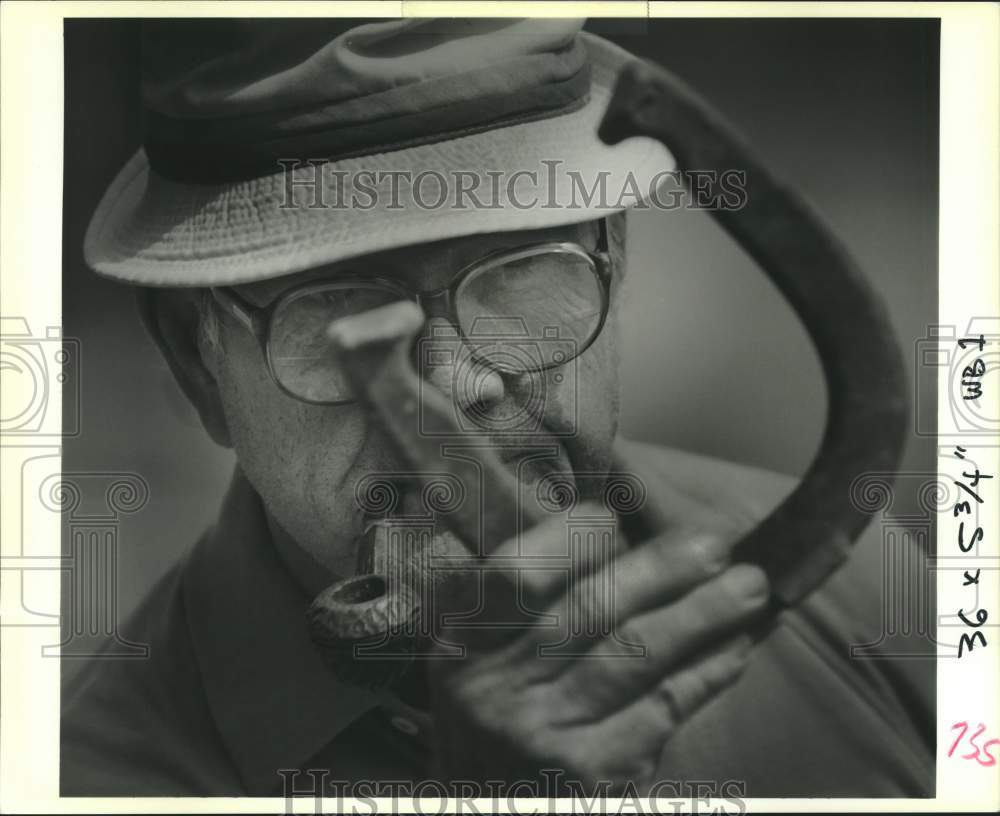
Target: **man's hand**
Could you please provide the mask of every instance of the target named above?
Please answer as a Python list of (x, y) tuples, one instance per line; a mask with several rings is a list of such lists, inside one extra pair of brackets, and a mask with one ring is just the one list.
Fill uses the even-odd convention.
[[(518, 570), (524, 605), (557, 616), (560, 628), (534, 627), (512, 632), (452, 628), (441, 633), (447, 641), (465, 646), (463, 659), (432, 661), (430, 673), (437, 733), (437, 759), (442, 777), (454, 779), (536, 779), (543, 768), (565, 771), (564, 779), (591, 785), (606, 780), (615, 788), (629, 780), (640, 789), (653, 782), (663, 745), (694, 712), (738, 679), (745, 665), (751, 641), (745, 630), (768, 603), (768, 584), (762, 569), (746, 564), (727, 566), (735, 536), (670, 529), (611, 560), (600, 558), (595, 547), (583, 547), (569, 570), (531, 568), (531, 556), (567, 554), (565, 518), (554, 518), (496, 549), (491, 558), (520, 556), (525, 567)], [(513, 604), (515, 582), (510, 573), (491, 573), (485, 592), (489, 604)], [(612, 623), (612, 634), (583, 636), (569, 631), (569, 620)]]

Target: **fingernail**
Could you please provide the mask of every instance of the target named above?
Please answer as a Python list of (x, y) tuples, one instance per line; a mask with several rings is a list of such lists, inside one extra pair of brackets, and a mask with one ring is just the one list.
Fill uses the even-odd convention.
[(748, 564), (738, 564), (729, 569), (726, 574), (725, 579), (729, 586), (737, 595), (754, 599), (765, 597), (769, 594), (770, 589), (767, 577), (763, 570), (756, 566)]
[(732, 545), (720, 536), (706, 535), (695, 536), (690, 542), (690, 546), (699, 552), (701, 564), (707, 575), (717, 575), (723, 570), (730, 555)]

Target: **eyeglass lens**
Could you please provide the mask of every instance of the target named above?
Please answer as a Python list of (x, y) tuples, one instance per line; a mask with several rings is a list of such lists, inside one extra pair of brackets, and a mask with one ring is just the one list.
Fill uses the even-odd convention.
[[(577, 356), (592, 340), (601, 323), (604, 293), (588, 257), (569, 252), (549, 251), (480, 268), (464, 279), (455, 294), (455, 306), (459, 327), (475, 357), (490, 366), (507, 373), (521, 373), (562, 365)], [(326, 332), (330, 322), (398, 301), (402, 294), (384, 286), (356, 284), (308, 288), (281, 303), (271, 319), (268, 353), (274, 374), (283, 388), (302, 399), (314, 402), (333, 402), (351, 399), (351, 391), (343, 371), (329, 349)]]

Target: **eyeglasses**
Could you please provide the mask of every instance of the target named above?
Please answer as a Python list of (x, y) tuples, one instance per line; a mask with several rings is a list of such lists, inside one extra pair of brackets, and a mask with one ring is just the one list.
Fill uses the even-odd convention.
[(564, 365), (587, 349), (602, 331), (609, 309), (612, 274), (605, 219), (600, 220), (597, 246), (593, 252), (571, 242), (541, 243), (493, 252), (458, 271), (448, 286), (432, 291), (416, 291), (393, 279), (363, 276), (309, 282), (286, 291), (265, 307), (255, 307), (230, 287), (210, 289), (216, 301), (257, 339), (272, 379), (286, 394), (309, 404), (334, 404), (354, 401), (345, 373), (330, 349), (326, 331), (331, 322), (402, 300), (412, 300), (422, 307), (427, 317), (444, 317), (455, 329), (475, 359), (502, 374), (516, 376)]

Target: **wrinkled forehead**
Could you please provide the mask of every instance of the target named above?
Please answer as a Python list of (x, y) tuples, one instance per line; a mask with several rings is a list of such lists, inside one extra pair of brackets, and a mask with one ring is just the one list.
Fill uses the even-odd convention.
[(488, 254), (496, 251), (538, 243), (557, 242), (574, 242), (591, 251), (595, 248), (599, 230), (597, 222), (589, 221), (542, 229), (477, 234), (380, 251), (299, 272), (294, 274), (236, 287), (242, 295), (258, 306), (267, 305), (283, 292), (308, 281), (330, 278), (356, 276), (397, 280), (416, 290), (432, 290), (445, 286), (456, 273)]

